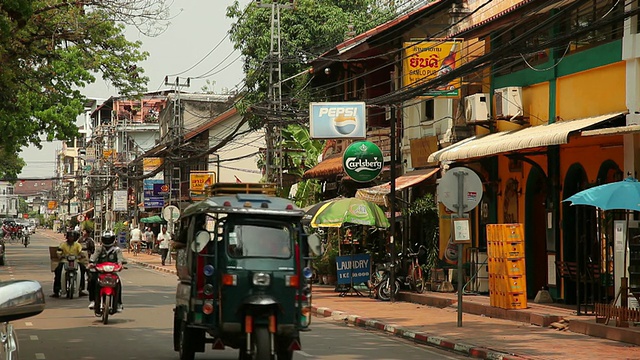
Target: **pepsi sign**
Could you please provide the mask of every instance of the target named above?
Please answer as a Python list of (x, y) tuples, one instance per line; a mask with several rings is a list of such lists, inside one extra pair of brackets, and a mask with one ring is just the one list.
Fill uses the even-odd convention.
[(364, 102), (325, 102), (323, 103), (310, 103), (310, 137), (318, 139), (366, 139), (366, 108)]

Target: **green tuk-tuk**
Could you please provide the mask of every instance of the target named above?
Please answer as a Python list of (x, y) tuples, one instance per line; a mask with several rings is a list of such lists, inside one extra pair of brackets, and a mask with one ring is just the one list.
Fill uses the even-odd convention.
[[(299, 332), (310, 326), (311, 287), (307, 237), (300, 222), (304, 212), (288, 200), (261, 193), (237, 193), (233, 194), (217, 194), (186, 208), (181, 216), (176, 263), (179, 280), (177, 288), (173, 336), (175, 350), (179, 352), (181, 360), (193, 360), (196, 352), (204, 352), (205, 344), (212, 343), (212, 349), (239, 348), (239, 359), (292, 359), (293, 351), (301, 349)], [(319, 245), (313, 244), (315, 252)]]

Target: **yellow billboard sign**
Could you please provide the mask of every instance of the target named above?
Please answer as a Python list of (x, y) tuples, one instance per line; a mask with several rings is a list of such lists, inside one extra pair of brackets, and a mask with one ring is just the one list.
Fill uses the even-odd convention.
[(190, 191), (197, 192), (204, 192), (206, 186), (214, 185), (215, 181), (215, 173), (209, 173), (190, 173)]
[(155, 157), (149, 157), (143, 159), (143, 173), (149, 173), (154, 171), (159, 167), (163, 165), (163, 158)]
[[(460, 64), (460, 57), (458, 53), (461, 41), (445, 41), (431, 40), (429, 41), (421, 41), (405, 42), (403, 45), (404, 50), (403, 55), (403, 86), (408, 87), (414, 87), (448, 73), (457, 68)], [(456, 79), (433, 89), (428, 89), (420, 96), (459, 97), (461, 84), (460, 77)]]
[(48, 210), (53, 210), (57, 209), (58, 206), (57, 201), (55, 201), (51, 200), (53, 201), (48, 201), (48, 202), (47, 206)]

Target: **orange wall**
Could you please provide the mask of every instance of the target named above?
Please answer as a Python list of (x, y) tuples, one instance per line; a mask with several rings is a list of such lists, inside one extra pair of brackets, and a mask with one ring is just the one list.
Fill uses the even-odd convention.
[(625, 99), (626, 70), (625, 61), (601, 67), (563, 77), (557, 80), (556, 114), (564, 120), (569, 120), (616, 112), (622, 112), (627, 110)]
[[(525, 223), (525, 195), (528, 176), (533, 166), (525, 162), (522, 163), (522, 172), (513, 172), (509, 171), (509, 162), (507, 157), (503, 156), (499, 156), (498, 163), (500, 181), (499, 188), (500, 195), (497, 200), (498, 219), (498, 223), (504, 223), (504, 196), (508, 180), (510, 179), (514, 179), (518, 181), (519, 189), (522, 190), (518, 198), (518, 223)], [(528, 156), (528, 158), (540, 165), (545, 172), (546, 175), (547, 171), (547, 163), (546, 156), (539, 155), (537, 156)]]
[[(621, 168), (623, 168), (624, 157), (623, 152), (623, 143), (622, 136), (599, 137), (598, 136), (584, 138), (576, 137), (570, 139), (569, 145), (562, 146), (560, 150), (560, 157), (561, 161), (560, 168), (560, 183), (564, 185), (564, 179), (571, 165), (579, 162), (585, 170), (589, 183), (595, 182), (602, 163), (607, 160), (612, 160)], [(602, 147), (599, 143), (603, 143), (603, 139), (607, 140)]]

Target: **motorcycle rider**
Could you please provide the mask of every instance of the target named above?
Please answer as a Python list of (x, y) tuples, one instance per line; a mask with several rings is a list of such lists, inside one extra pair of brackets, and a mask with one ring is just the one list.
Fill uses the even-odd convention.
[[(124, 257), (121, 249), (116, 244), (116, 235), (111, 231), (105, 231), (101, 238), (102, 245), (96, 248), (90, 259), (90, 268), (94, 268), (96, 264), (107, 262), (111, 262), (116, 263), (122, 266), (124, 262)], [(90, 290), (90, 299), (89, 309), (94, 309), (96, 297), (99, 293), (99, 286), (97, 282), (98, 274), (96, 271), (91, 272), (88, 286)], [(118, 312), (122, 312), (123, 308), (122, 299), (122, 286), (120, 280), (117, 285), (117, 292)]]
[[(58, 246), (57, 253), (59, 260), (67, 259), (65, 258), (70, 255), (74, 255), (78, 258), (82, 258), (82, 246), (75, 241), (79, 238), (79, 233), (72, 230), (68, 230), (65, 235), (66, 239)], [(54, 272), (54, 277), (53, 294), (50, 296), (57, 298), (60, 296), (61, 284), (61, 274), (64, 266), (64, 262), (60, 261)]]

